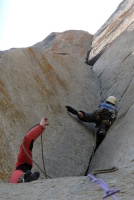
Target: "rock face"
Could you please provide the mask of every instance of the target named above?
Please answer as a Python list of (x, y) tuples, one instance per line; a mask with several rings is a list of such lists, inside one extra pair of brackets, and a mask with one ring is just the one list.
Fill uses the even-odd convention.
[[(50, 125), (43, 135), (44, 149), (44, 156), (47, 174), (52, 177), (75, 176), (84, 175), (86, 171), (94, 143), (94, 136), (91, 134), (92, 126), (90, 130), (74, 119), (67, 113), (65, 106), (69, 105), (77, 109), (88, 110), (95, 107), (100, 103), (99, 82), (97, 77), (90, 68), (91, 67), (87, 65), (79, 59), (72, 55), (50, 54), (43, 54), (41, 50), (36, 47), (31, 47), (24, 49), (15, 49), (5, 52), (1, 52), (0, 57), (0, 69), (1, 76), (0, 85), (1, 97), (0, 101), (1, 129), (0, 135), (3, 142), (1, 146), (2, 152), (1, 156), (2, 168), (1, 170), (2, 174), (0, 177), (2, 181), (7, 181), (14, 168), (21, 141), (29, 128), (40, 122), (40, 119), (45, 115), (49, 120)], [(35, 142), (33, 151), (34, 159), (38, 163), (42, 163), (40, 139)], [(8, 145), (6, 148), (6, 142)], [(42, 176), (44, 178), (43, 173)]]
[(43, 53), (48, 54), (48, 53), (55, 54), (68, 55), (72, 55), (80, 59), (85, 62), (86, 60), (87, 62), (87, 55), (91, 48), (91, 47), (93, 36), (87, 32), (83, 31), (82, 31), (68, 30), (70, 31), (66, 31), (63, 33), (52, 33), (46, 38), (43, 41), (36, 44), (34, 46), (41, 50)]
[[(133, 184), (134, 174), (133, 170), (134, 166), (133, 145), (134, 141), (133, 130), (134, 102), (134, 46), (134, 23), (132, 19), (134, 1), (130, 0), (121, 3), (115, 12), (103, 26), (94, 36), (93, 41), (90, 34), (85, 37), (85, 32), (79, 31), (67, 32), (59, 34), (55, 33), (50, 34), (45, 40), (29, 48), (23, 49), (14, 49), (4, 52), (0, 52), (0, 112), (1, 126), (0, 131), (1, 147), (0, 156), (1, 166), (0, 180), (1, 178), (0, 191), (0, 199), (18, 199), (18, 195), (22, 199), (59, 199), (96, 200), (101, 199), (104, 195), (104, 191), (88, 177), (84, 176), (94, 144), (94, 127), (90, 125), (80, 123), (75, 117), (67, 113), (65, 106), (69, 105), (77, 109), (88, 111), (95, 109), (98, 104), (103, 101), (110, 95), (117, 96), (117, 101), (118, 115), (116, 121), (109, 130), (103, 142), (99, 147), (91, 161), (88, 173), (96, 169), (107, 169), (115, 166), (119, 170), (109, 173), (96, 175), (96, 177), (105, 181), (110, 189), (120, 189), (120, 193), (114, 195), (120, 200), (125, 199), (130, 200), (134, 200)], [(6, 183), (14, 167), (21, 140), (29, 128), (35, 124), (39, 123), (40, 118), (44, 115), (48, 117), (50, 125), (43, 134), (44, 156), (47, 174), (53, 178), (46, 180), (42, 173), (39, 181), (17, 185)], [(72, 36), (72, 45), (70, 49), (65, 45), (67, 40), (67, 34), (70, 41), (70, 34), (73, 34), (79, 38), (85, 38), (85, 42), (78, 41), (80, 47), (76, 53), (72, 53), (76, 45), (77, 38)], [(34, 159), (42, 166), (40, 139), (34, 145)], [(92, 66), (85, 64), (84, 58), (90, 50), (89, 58), (96, 60), (95, 64)], [(90, 44), (88, 51), (85, 44), (88, 39)], [(98, 55), (101, 51), (103, 51), (100, 58)], [(81, 54), (82, 47), (85, 53)], [(36, 165), (33, 170), (37, 170)]]
[[(35, 182), (28, 183), (22, 184), (11, 184), (7, 183), (5, 188), (5, 184), (2, 183), (0, 186), (1, 186), (0, 191), (1, 191), (0, 198), (2, 200), (2, 199), (6, 200), (10, 199), (11, 200), (18, 200), (18, 197), (23, 200), (23, 199), (27, 199), (31, 200), (36, 199), (50, 200), (48, 199), (54, 200), (58, 199), (61, 200), (72, 199), (83, 200), (81, 199), (88, 200), (94, 200), (101, 199), (101, 197), (105, 195), (103, 190), (101, 191), (99, 187), (95, 184), (91, 182), (87, 176), (83, 176), (85, 177), (68, 177), (55, 179), (49, 180), (51, 179), (45, 180), (39, 180)], [(8, 186), (8, 191), (7, 189)]]
[(88, 58), (88, 63), (93, 65), (94, 63), (102, 54), (120, 34), (130, 26), (134, 19), (134, 1), (132, 0), (124, 0), (119, 6), (117, 9), (106, 22), (97, 32), (94, 36), (92, 44), (92, 48)]
[[(127, 193), (127, 184), (130, 188), (133, 187), (133, 169), (134, 163), (133, 152), (133, 148), (132, 148), (134, 140), (133, 127), (134, 103), (133, 97), (134, 97), (134, 63), (134, 36), (134, 23), (132, 23), (122, 34), (115, 39), (108, 49), (95, 64), (93, 67), (95, 74), (100, 78), (102, 95), (102, 99), (106, 99), (107, 95), (112, 94), (117, 97), (118, 101), (118, 116), (116, 121), (111, 128), (105, 140), (96, 153), (96, 154), (90, 165), (90, 173), (93, 169), (100, 168), (98, 169), (106, 168), (110, 168), (114, 166), (118, 167), (119, 170), (114, 175), (108, 175), (102, 176), (116, 183), (117, 187), (122, 187), (124, 192)], [(134, 199), (130, 191), (130, 197), (124, 194), (123, 199)]]

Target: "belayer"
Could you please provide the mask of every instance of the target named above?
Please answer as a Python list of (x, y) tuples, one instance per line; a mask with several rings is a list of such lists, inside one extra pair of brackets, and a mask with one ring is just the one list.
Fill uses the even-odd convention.
[(117, 113), (116, 102), (116, 98), (113, 96), (109, 96), (106, 101), (106, 102), (101, 103), (95, 111), (91, 113), (89, 113), (82, 111), (78, 111), (73, 108), (69, 106), (66, 106), (67, 110), (68, 111), (73, 114), (77, 116), (81, 121), (86, 122), (95, 123), (96, 125), (97, 130), (96, 135), (96, 145), (95, 150), (96, 150), (103, 140), (106, 135), (106, 133), (116, 118)]
[(11, 176), (10, 181), (10, 183), (19, 183), (30, 182), (38, 179), (40, 175), (41, 174), (37, 171), (36, 171), (33, 173), (31, 172), (33, 164), (32, 157), (32, 150), (34, 141), (41, 135), (46, 128), (47, 125), (49, 125), (48, 123), (48, 119), (43, 117), (41, 120), (39, 125), (37, 125), (29, 131), (27, 133), (24, 138), (22, 143), (21, 144), (17, 159), (17, 160), (14, 171)]

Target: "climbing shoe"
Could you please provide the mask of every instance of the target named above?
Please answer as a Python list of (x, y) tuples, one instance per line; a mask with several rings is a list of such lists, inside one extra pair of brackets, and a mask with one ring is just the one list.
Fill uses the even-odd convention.
[(30, 175), (31, 177), (32, 173), (29, 169), (24, 175), (24, 182), (30, 182), (31, 180)]
[[(24, 182), (30, 182), (38, 179), (40, 175), (41, 174), (37, 171), (33, 173), (29, 170), (24, 174)], [(21, 181), (21, 180), (20, 179), (20, 181)]]
[(66, 110), (75, 115), (79, 114), (78, 113), (78, 111), (69, 106), (64, 106), (68, 109)]
[(30, 175), (30, 180), (33, 181), (37, 180), (39, 178), (40, 174), (38, 171), (35, 172)]

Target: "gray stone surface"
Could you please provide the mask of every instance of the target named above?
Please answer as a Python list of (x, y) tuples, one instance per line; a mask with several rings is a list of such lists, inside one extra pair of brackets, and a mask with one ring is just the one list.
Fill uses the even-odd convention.
[[(71, 199), (78, 200), (95, 200), (102, 199), (102, 197), (105, 193), (104, 190), (99, 187), (96, 183), (92, 183), (91, 179), (87, 177), (68, 177), (70, 178), (64, 177), (66, 178), (59, 178), (51, 180), (36, 181), (29, 184), (29, 183), (13, 185), (15, 184), (6, 184), (6, 188), (4, 184), (0, 184), (0, 199), (3, 200), (18, 200), (18, 198), (22, 200), (28, 199), (31, 200), (42, 200), (40, 199), (47, 200), (58, 200), (56, 199), (65, 200), (73, 200)], [(122, 198), (121, 194), (117, 194), (116, 197), (121, 196)], [(110, 187), (114, 186), (113, 182), (112, 184), (111, 182)], [(24, 190), (25, 191), (27, 192), (25, 194)], [(6, 189), (8, 186), (8, 190)], [(111, 199), (113, 198), (108, 198)]]
[(134, 0), (125, 0), (121, 2), (121, 3), (115, 11), (104, 24), (96, 33), (94, 36), (92, 44), (92, 48), (88, 58), (88, 60), (94, 59), (92, 58), (96, 56), (101, 52), (104, 52), (117, 37), (134, 21)]
[[(125, 0), (118, 8), (117, 12), (114, 13), (107, 26), (100, 29), (94, 38), (93, 47), (99, 50), (108, 43), (111, 43), (106, 50), (97, 61), (92, 68), (84, 63), (81, 56), (77, 56), (72, 53), (65, 53), (65, 51), (51, 52), (43, 52), (43, 48), (51, 49), (55, 40), (55, 34), (50, 35), (46, 42), (39, 43), (38, 48), (34, 46), (30, 48), (22, 49), (14, 49), (0, 53), (0, 118), (1, 122), (0, 131), (0, 137), (1, 143), (0, 150), (0, 177), (1, 181), (0, 186), (0, 199), (37, 199), (54, 200), (58, 199), (79, 200), (100, 200), (105, 193), (96, 183), (92, 183), (91, 179), (84, 175), (94, 143), (94, 138), (93, 134), (94, 130), (93, 126), (89, 126), (81, 123), (74, 117), (66, 112), (65, 106), (69, 105), (77, 109), (88, 111), (95, 109), (100, 101), (104, 101), (109, 95), (113, 95), (117, 97), (118, 116), (115, 122), (109, 130), (104, 140), (96, 152), (90, 165), (89, 173), (96, 169), (106, 169), (116, 166), (118, 170), (111, 173), (95, 175), (96, 177), (104, 181), (110, 189), (120, 189), (120, 193), (115, 194), (118, 200), (134, 200), (134, 160), (133, 145), (134, 141), (133, 130), (134, 102), (134, 83), (133, 79), (134, 75), (134, 46), (134, 25), (132, 17), (133, 15), (133, 0)], [(42, 173), (39, 181), (22, 184), (11, 184), (7, 183), (14, 167), (21, 139), (22, 139), (28, 129), (39, 121), (44, 114), (49, 118), (50, 125), (43, 134), (44, 154), (47, 174), (53, 177), (46, 180)], [(42, 168), (40, 140), (39, 138), (34, 145), (34, 158)], [(100, 32), (108, 33), (109, 38), (105, 43), (105, 36)], [(97, 42), (98, 33), (102, 44)], [(108, 32), (108, 28), (111, 24), (113, 28)], [(56, 47), (60, 50), (60, 42)], [(114, 18), (117, 23), (112, 24)], [(113, 199), (111, 196), (106, 199)], [(118, 22), (122, 22), (119, 27)], [(114, 41), (109, 39), (114, 37)], [(37, 170), (36, 165), (33, 170)]]
[(133, 36), (134, 32), (134, 23), (133, 23), (115, 40), (114, 41), (108, 49), (95, 64), (92, 69), (99, 78), (101, 83), (102, 99), (103, 100), (108, 96), (111, 94), (115, 95), (117, 97), (119, 104), (118, 102), (119, 116), (123, 115), (126, 113), (133, 103), (133, 94), (134, 96), (133, 89), (134, 85), (133, 84), (133, 80), (134, 74), (133, 70), (134, 56), (134, 45), (133, 47), (134, 40)]
[[(50, 125), (47, 128), (43, 135), (44, 151), (44, 155), (47, 174), (52, 177), (73, 176), (84, 175), (88, 166), (89, 159), (94, 145), (94, 137), (90, 129), (70, 116), (67, 112), (65, 106), (69, 105), (77, 109), (88, 110), (95, 108), (100, 103), (99, 82), (97, 76), (92, 71), (89, 66), (82, 62), (81, 59), (76, 59), (75, 57), (67, 55), (66, 56), (53, 54), (44, 55), (38, 48), (27, 48), (25, 49), (15, 49), (1, 53), (0, 66), (0, 73), (1, 77), (0, 82), (1, 97), (0, 102), (1, 136), (5, 138), (5, 142), (1, 147), (3, 153), (1, 155), (2, 159), (1, 160), (3, 167), (0, 172), (5, 173), (4, 181), (7, 181), (14, 168), (17, 155), (21, 141), (29, 128), (40, 122), (40, 119), (45, 115), (49, 120)], [(34, 159), (42, 167), (40, 138), (35, 142), (33, 151)], [(10, 170), (5, 170), (7, 163), (7, 159), (9, 159), (8, 164), (10, 166)], [(6, 149), (5, 143), (9, 144)], [(35, 165), (34, 170), (38, 169)], [(41, 178), (45, 178), (44, 177), (41, 173)]]
[(104, 169), (110, 168), (115, 166), (118, 167), (118, 171), (110, 174), (111, 175), (102, 175), (103, 179), (109, 180), (110, 183), (114, 178), (114, 181), (118, 187), (122, 190), (123, 194), (123, 199), (134, 199), (133, 185), (134, 173), (133, 174), (134, 164), (133, 146), (134, 140), (133, 127), (134, 105), (134, 80), (133, 82), (134, 76), (134, 40), (134, 23), (133, 23), (116, 39), (108, 49), (95, 64), (93, 67), (93, 71), (96, 73), (99, 78), (101, 83), (102, 99), (104, 100), (107, 96), (112, 95), (116, 96), (118, 101), (117, 105), (118, 109), (118, 114), (117, 119), (113, 125), (110, 129), (105, 139), (101, 145), (98, 149), (91, 163), (89, 173), (93, 170), (98, 169)]
[(46, 38), (42, 41), (34, 45), (33, 47), (37, 47), (39, 49), (45, 54), (51, 53), (56, 54), (68, 55), (72, 55), (80, 59), (85, 62), (87, 61), (88, 52), (90, 51), (93, 37), (94, 36), (85, 31), (80, 30), (78, 31), (73, 30), (69, 30), (61, 33), (52, 33)]

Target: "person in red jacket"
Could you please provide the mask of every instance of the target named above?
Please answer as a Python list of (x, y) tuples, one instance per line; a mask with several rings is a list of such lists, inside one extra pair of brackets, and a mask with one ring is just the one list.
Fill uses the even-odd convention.
[(46, 127), (46, 125), (50, 125), (48, 123), (48, 119), (43, 117), (41, 120), (39, 125), (37, 125), (29, 131), (28, 131), (23, 140), (23, 144), (21, 143), (20, 149), (17, 157), (17, 161), (15, 167), (15, 169), (11, 176), (10, 181), (10, 183), (17, 183), (30, 182), (38, 179), (40, 175), (41, 174), (37, 171), (33, 173), (31, 172), (33, 164), (32, 157), (32, 150), (34, 141), (42, 134)]

